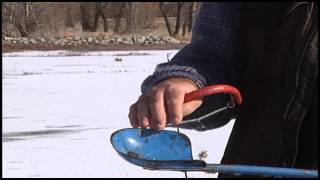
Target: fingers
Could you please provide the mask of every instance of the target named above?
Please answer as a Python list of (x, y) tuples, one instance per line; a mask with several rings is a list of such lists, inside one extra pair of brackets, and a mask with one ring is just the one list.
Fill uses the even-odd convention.
[(185, 93), (183, 91), (173, 88), (168, 87), (167, 91), (166, 89), (165, 97), (168, 114), (168, 119), (173, 125), (177, 125), (181, 122), (183, 115), (183, 109), (184, 97)]
[(183, 117), (191, 113), (201, 105), (201, 101), (195, 101), (189, 102), (184, 104), (184, 95), (197, 89), (197, 86), (190, 82), (190, 80), (186, 80), (182, 78), (171, 78), (160, 83), (155, 86), (151, 89), (146, 92), (141, 96), (137, 102), (130, 107), (129, 117), (132, 127), (140, 127), (144, 128), (149, 127), (153, 129), (160, 130), (164, 129), (166, 125), (168, 119), (173, 125), (177, 125), (181, 122)]
[(139, 127), (139, 119), (137, 117), (137, 103), (134, 104), (130, 106), (129, 114), (128, 116), (132, 127), (136, 128)]
[(140, 97), (139, 101), (137, 102), (139, 102), (137, 106), (137, 115), (139, 127), (145, 128), (149, 126), (150, 114), (149, 115), (148, 98), (145, 96), (141, 96), (143, 97)]
[(166, 124), (166, 114), (164, 96), (164, 89), (162, 88), (153, 88), (153, 89), (149, 91), (140, 97), (137, 103), (133, 104), (130, 108), (129, 116), (130, 122), (132, 127), (136, 128), (139, 127), (144, 128), (149, 127), (153, 129), (160, 130), (164, 129)]
[(158, 130), (161, 130), (165, 128), (166, 122), (166, 114), (164, 100), (164, 89), (160, 89), (154, 88), (151, 92), (150, 96), (148, 97), (149, 99), (149, 104), (148, 102), (151, 118), (151, 123), (149, 120), (150, 126), (150, 128)]

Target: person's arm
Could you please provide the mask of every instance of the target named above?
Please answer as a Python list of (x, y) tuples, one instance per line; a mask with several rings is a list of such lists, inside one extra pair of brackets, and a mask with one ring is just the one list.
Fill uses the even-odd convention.
[[(217, 3), (203, 3), (193, 29), (192, 41), (175, 55), (175, 57), (168, 63), (159, 64), (154, 73), (145, 80), (142, 85), (142, 96), (130, 108), (129, 116), (130, 122), (133, 127), (148, 127), (160, 130), (164, 128), (168, 122), (178, 125), (182, 121), (183, 117), (189, 114), (199, 107), (202, 101), (193, 101), (184, 104), (184, 96), (188, 93), (204, 86), (216, 84), (225, 84), (236, 85), (238, 76), (240, 52), (239, 38), (240, 12), (241, 4), (237, 3), (227, 3), (219, 2)], [(232, 118), (228, 117), (215, 117), (213, 122), (209, 122), (206, 129), (210, 129), (219, 127), (225, 124)], [(224, 94), (215, 95), (215, 100), (210, 100), (210, 107), (218, 107), (225, 104), (228, 100), (228, 96)], [(198, 127), (191, 126), (196, 129)]]
[(240, 46), (239, 39), (240, 11), (241, 5), (240, 3), (204, 2), (201, 8), (193, 29), (191, 43), (187, 45), (176, 54), (170, 62), (157, 65), (155, 72), (144, 81), (142, 85), (142, 92), (144, 92), (163, 80), (173, 77), (183, 77), (191, 80), (200, 88), (208, 85), (222, 83), (237, 84), (237, 79), (240, 68)]

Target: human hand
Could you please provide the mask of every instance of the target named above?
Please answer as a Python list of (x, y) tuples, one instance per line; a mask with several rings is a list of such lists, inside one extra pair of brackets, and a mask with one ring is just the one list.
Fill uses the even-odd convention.
[(183, 117), (190, 114), (194, 111), (201, 105), (202, 101), (200, 100), (196, 100), (184, 103), (184, 98), (185, 94), (189, 93), (198, 89), (198, 88), (191, 80), (184, 78), (170, 78), (159, 83), (141, 95), (137, 102), (131, 105), (129, 115), (130, 122), (132, 126), (136, 128), (139, 127), (144, 128), (149, 127), (153, 129), (160, 130), (164, 129), (167, 123), (172, 123), (173, 125), (177, 125), (181, 122)]

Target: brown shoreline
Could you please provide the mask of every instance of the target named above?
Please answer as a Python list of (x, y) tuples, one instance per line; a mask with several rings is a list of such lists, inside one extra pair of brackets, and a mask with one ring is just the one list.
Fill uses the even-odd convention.
[(97, 44), (87, 45), (72, 45), (68, 46), (68, 45), (63, 46), (55, 45), (36, 45), (38, 44), (30, 45), (26, 45), (18, 44), (14, 45), (3, 43), (2, 44), (2, 53), (14, 52), (25, 51), (46, 51), (57, 50), (78, 51), (84, 51), (82, 52), (91, 51), (116, 51), (137, 50), (163, 50), (180, 49), (186, 45), (186, 43), (176, 44), (153, 45), (144, 45), (140, 44), (136, 45), (118, 44), (102, 45)]

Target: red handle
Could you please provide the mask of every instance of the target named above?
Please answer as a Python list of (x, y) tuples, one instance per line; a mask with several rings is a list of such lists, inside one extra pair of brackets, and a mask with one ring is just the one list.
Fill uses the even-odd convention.
[(240, 93), (239, 90), (232, 86), (228, 85), (211, 85), (192, 92), (185, 95), (184, 102), (187, 102), (195, 100), (201, 100), (203, 97), (215, 94), (222, 93), (227, 93), (231, 95), (236, 104), (240, 105), (242, 102), (242, 98)]

